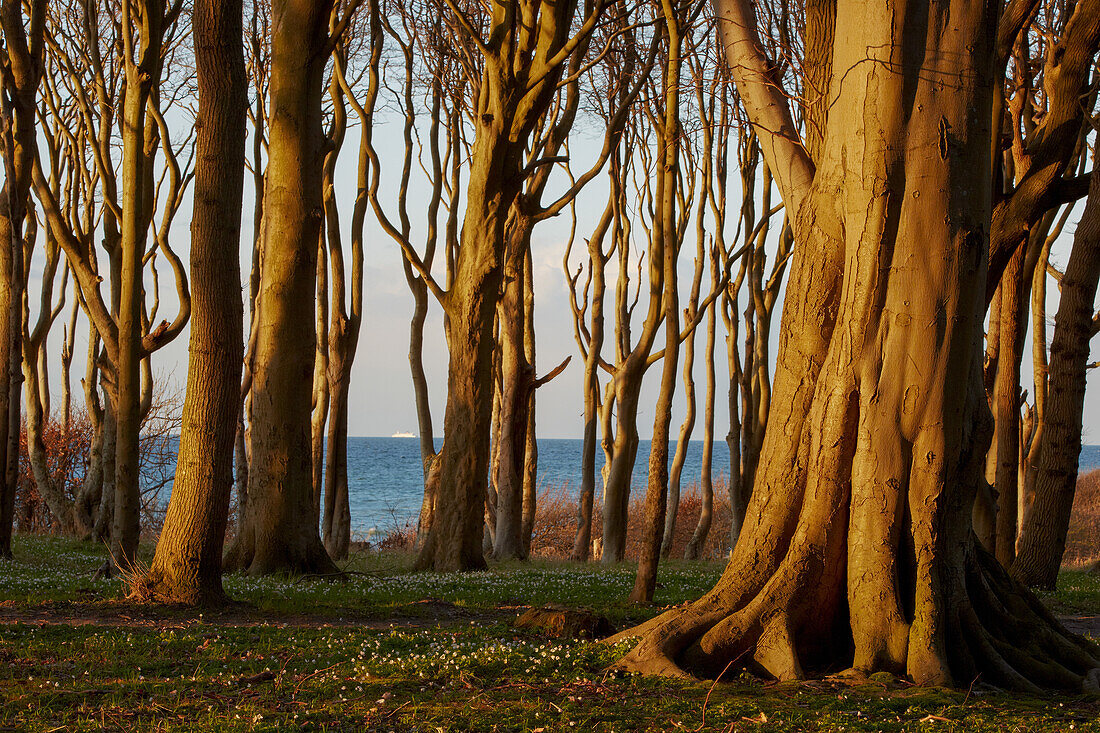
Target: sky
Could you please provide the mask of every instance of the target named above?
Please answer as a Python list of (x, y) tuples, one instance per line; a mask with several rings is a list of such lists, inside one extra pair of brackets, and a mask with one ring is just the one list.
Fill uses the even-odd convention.
[[(405, 282), (398, 248), (368, 213), (366, 230), (363, 325), (352, 375), (348, 432), (354, 436), (386, 436), (403, 431), (416, 432), (417, 421), (407, 356), (413, 300)], [(574, 338), (568, 286), (561, 262), (570, 233), (570, 216), (567, 212), (536, 227), (532, 244), (536, 300), (537, 373), (541, 376), (572, 354), (572, 361), (562, 374), (537, 392), (537, 435), (543, 438), (579, 438), (582, 430), (582, 390), (583, 362)], [(437, 437), (441, 435), (445, 403), (447, 358), (440, 309), (433, 300), (425, 336), (425, 360)], [(390, 116), (376, 132), (376, 142), (383, 158), (382, 201), (395, 212), (394, 178), (399, 175), (401, 144), (399, 124)], [(153, 357), (154, 374), (172, 390), (182, 391), (186, 380), (188, 329)], [(351, 128), (337, 171), (337, 192), (344, 232), (348, 229), (355, 186), (358, 128)], [(606, 188), (601, 174), (578, 198), (575, 252), (584, 250), (584, 242), (605, 202)], [(720, 318), (716, 358), (718, 391), (715, 408), (715, 434), (721, 441), (729, 426), (724, 334)], [(1100, 443), (1100, 370), (1092, 370), (1089, 377), (1085, 411), (1084, 443)], [(649, 369), (643, 389), (637, 428), (644, 439), (651, 435), (660, 365)], [(242, 239), (242, 284), (246, 289), (251, 253), (253, 194), (250, 175), (245, 180)], [(171, 238), (177, 253), (187, 262), (191, 200), (188, 194), (173, 225)], [(573, 148), (574, 170), (584, 170), (595, 155), (601, 131), (584, 130)], [(73, 368), (74, 399), (78, 401), (86, 351), (86, 326), (79, 328)], [(177, 306), (167, 267), (161, 263), (161, 317), (171, 320)], [(422, 178), (414, 181), (410, 204), (415, 237), (423, 230), (425, 214), (414, 209), (416, 202), (424, 200), (428, 191)], [(1052, 253), (1052, 262), (1064, 267), (1077, 218), (1076, 213)], [(688, 240), (681, 255), (682, 299), (686, 299), (695, 244)], [(703, 394), (703, 349), (706, 338), (700, 329), (697, 345), (696, 380), (700, 401)], [(41, 262), (35, 260), (30, 287), (32, 311), (36, 309), (35, 295), (40, 285)], [(677, 430), (685, 409), (682, 387), (674, 402), (673, 435)], [(60, 354), (62, 319), (58, 321), (50, 338), (50, 355)], [(1048, 315), (1051, 329), (1057, 305), (1057, 287), (1049, 287)], [(1026, 389), (1031, 383), (1030, 350), (1027, 346), (1022, 378)], [(52, 385), (59, 392), (60, 367), (53, 357)], [(772, 359), (779, 330), (778, 315), (773, 332)], [(731, 190), (730, 201), (738, 200), (737, 192)], [(1092, 360), (1098, 358), (1095, 339)], [(694, 437), (701, 437), (698, 425)]]

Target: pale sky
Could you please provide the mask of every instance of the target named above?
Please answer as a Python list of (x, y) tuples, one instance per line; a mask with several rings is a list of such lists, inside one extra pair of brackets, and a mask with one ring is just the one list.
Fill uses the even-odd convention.
[[(415, 407), (407, 359), (412, 297), (405, 284), (398, 247), (375, 223), (368, 213), (365, 258), (364, 319), (352, 377), (348, 432), (355, 436), (388, 436), (397, 431), (416, 431)], [(538, 225), (533, 236), (538, 373), (542, 375), (569, 355), (574, 355), (571, 364), (559, 377), (539, 390), (537, 404), (538, 436), (548, 438), (576, 438), (581, 436), (583, 362), (575, 344), (562, 258), (569, 231), (568, 213)], [(433, 303), (425, 338), (425, 353), (436, 434), (441, 437), (445, 402), (447, 357), (439, 308)], [(383, 157), (383, 200), (393, 206), (393, 180), (399, 175), (401, 144), (398, 127), (390, 120), (376, 134), (376, 143)], [(352, 127), (348, 134), (338, 172), (338, 188), (344, 232), (346, 236), (354, 196), (358, 130)], [(182, 389), (186, 376), (188, 330), (154, 357), (154, 372)], [(576, 252), (583, 251), (584, 242), (605, 202), (605, 189), (601, 175), (579, 196)], [(726, 389), (728, 384), (722, 323), (719, 318), (716, 357), (718, 388), (715, 410), (715, 438), (721, 442), (729, 426)], [(1086, 400), (1084, 443), (1100, 443), (1100, 378), (1094, 369), (1090, 374)], [(660, 368), (659, 363), (648, 370), (637, 427), (643, 438), (650, 436)], [(252, 184), (246, 176), (242, 239), (242, 284), (247, 287), (251, 245)], [(191, 206), (189, 196), (177, 216), (172, 235), (178, 254), (186, 260)], [(80, 328), (73, 367), (74, 404), (83, 403), (79, 380), (84, 372), (85, 328)], [(166, 265), (161, 267), (161, 317), (170, 319), (175, 311), (174, 293)], [(690, 230), (681, 255), (682, 299), (686, 300), (694, 251), (694, 234)], [(1064, 266), (1076, 220), (1074, 216), (1051, 256), (1057, 266)], [(573, 145), (574, 171), (584, 170), (594, 155), (592, 143)], [(705, 334), (700, 330), (697, 341), (696, 378), (700, 409), (703, 396), (703, 357)], [(31, 283), (31, 309), (36, 310), (41, 264), (36, 262)], [(63, 319), (59, 319), (51, 335), (50, 356), (59, 354)], [(682, 420), (684, 401), (682, 391), (675, 397), (673, 436)], [(1057, 305), (1057, 288), (1051, 285), (1048, 312), (1051, 330)], [(1027, 345), (1023, 378), (1026, 389), (1031, 381), (1030, 349)], [(417, 231), (422, 231), (425, 216), (411, 207), (410, 213)], [(53, 356), (53, 390), (59, 394), (59, 359)], [(410, 201), (414, 206), (427, 192), (420, 180), (420, 196), (414, 188)], [(773, 344), (778, 333), (778, 316), (773, 329)], [(693, 438), (702, 437), (698, 422)], [(1098, 358), (1095, 339), (1092, 360)], [(583, 137), (592, 140), (597, 136), (589, 132)], [(735, 190), (729, 200), (738, 200)]]

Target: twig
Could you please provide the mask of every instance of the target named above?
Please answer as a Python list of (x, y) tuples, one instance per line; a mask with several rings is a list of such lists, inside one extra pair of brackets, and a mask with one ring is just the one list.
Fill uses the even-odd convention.
[(338, 662), (326, 668), (318, 670), (308, 675), (298, 682), (292, 694), (292, 698), (295, 697), (303, 684), (310, 679), (322, 673), (330, 670), (345, 662)]
[(702, 710), (702, 718), (701, 725), (692, 732), (701, 731), (705, 726), (705, 716), (711, 695), (721, 678), (729, 668), (742, 658), (747, 651), (747, 649), (733, 659), (725, 666), (720, 674), (716, 678), (708, 690)]

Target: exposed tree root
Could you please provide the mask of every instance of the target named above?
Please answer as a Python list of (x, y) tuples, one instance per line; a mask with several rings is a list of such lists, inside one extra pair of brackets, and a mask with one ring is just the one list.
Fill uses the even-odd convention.
[[(909, 630), (903, 663), (935, 657), (935, 665), (908, 665), (909, 676), (915, 684), (978, 685), (1033, 693), (1051, 689), (1100, 693), (1100, 647), (1068, 630), (1025, 588), (1011, 579), (1000, 564), (974, 542), (968, 550), (959, 598), (949, 594), (934, 620), (944, 642), (936, 649), (916, 648), (922, 635)], [(887, 656), (868, 666), (856, 665), (852, 615), (845, 608), (847, 631), (828, 651), (806, 631), (815, 625), (814, 612), (791, 614), (767, 592), (772, 583), (739, 609), (721, 601), (731, 592), (723, 583), (699, 601), (672, 609), (637, 627), (622, 632), (608, 641), (638, 638), (638, 644), (616, 664), (617, 668), (648, 674), (677, 677), (715, 677), (732, 661), (744, 656), (743, 667), (782, 680), (802, 679), (840, 669), (863, 678), (876, 672), (899, 672)], [(879, 609), (864, 609), (863, 613), (877, 613)], [(922, 675), (928, 669), (941, 671)]]

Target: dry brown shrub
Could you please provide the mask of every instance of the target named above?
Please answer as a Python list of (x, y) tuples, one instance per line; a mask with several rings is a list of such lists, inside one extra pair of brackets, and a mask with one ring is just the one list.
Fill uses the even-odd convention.
[(1092, 563), (1100, 558), (1100, 469), (1094, 469), (1078, 478), (1063, 560), (1063, 566), (1077, 567)]
[[(68, 497), (73, 498), (79, 490), (84, 474), (84, 465), (91, 439), (91, 426), (84, 411), (77, 411), (72, 415), (67, 432), (60, 420), (51, 419), (45, 422), (42, 429), (42, 438), (46, 448), (47, 460), (47, 470), (54, 485), (60, 486)], [(40, 532), (55, 529), (57, 524), (39, 493), (33, 475), (28, 452), (26, 425), (25, 418), (21, 426), (19, 466), (15, 503), (15, 518), (18, 529), (24, 532)]]
[[(553, 487), (544, 487), (539, 493), (531, 556), (552, 559), (568, 559), (572, 553), (577, 521), (577, 500), (567, 483)], [(707, 560), (723, 557), (729, 553), (730, 511), (726, 480), (721, 474), (714, 482), (714, 514), (702, 557)], [(671, 553), (671, 558), (682, 558), (697, 525), (702, 506), (702, 495), (698, 483), (693, 482), (682, 491)], [(626, 559), (636, 560), (640, 551), (640, 540), (644, 516), (644, 487), (636, 487), (632, 491), (628, 520), (626, 548)], [(600, 538), (602, 531), (601, 507), (597, 503), (593, 510), (593, 538)]]
[[(536, 519), (532, 535), (531, 557), (551, 559), (568, 559), (572, 553), (577, 521), (577, 498), (567, 481), (561, 484), (540, 486), (538, 493)], [(731, 517), (726, 479), (721, 474), (714, 482), (715, 505), (712, 522), (702, 556), (705, 560), (728, 556)], [(671, 555), (674, 559), (681, 559), (696, 527), (702, 506), (702, 495), (698, 483), (691, 483), (682, 492)], [(393, 526), (376, 542), (359, 542), (357, 546), (382, 549), (413, 550), (416, 542), (416, 523), (412, 520), (402, 523), (394, 519)], [(640, 538), (644, 516), (644, 487), (635, 487), (629, 509), (626, 554), (627, 560), (636, 560), (640, 550)], [(601, 508), (597, 502), (594, 510), (592, 537), (599, 538), (602, 531)]]
[[(167, 490), (174, 478), (179, 434), (182, 423), (183, 392), (160, 389), (154, 391), (150, 409), (143, 423), (139, 446), (139, 465), (141, 492), (142, 532), (145, 538), (156, 538), (163, 524), (168, 495)], [(82, 485), (88, 461), (88, 451), (94, 434), (85, 410), (78, 408), (72, 411), (67, 432), (60, 417), (51, 417), (43, 422), (42, 433), (46, 451), (47, 465), (52, 481), (63, 489), (70, 501), (75, 499)], [(40, 496), (33, 476), (28, 453), (25, 419), (20, 434), (19, 472), (15, 504), (15, 520), (19, 530), (25, 532), (55, 531), (59, 525)]]

